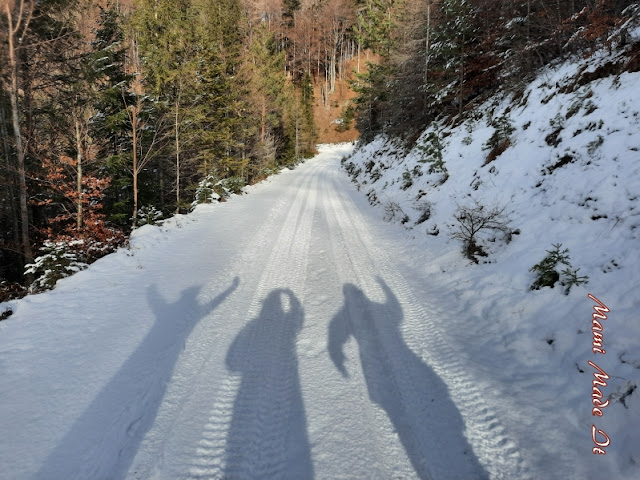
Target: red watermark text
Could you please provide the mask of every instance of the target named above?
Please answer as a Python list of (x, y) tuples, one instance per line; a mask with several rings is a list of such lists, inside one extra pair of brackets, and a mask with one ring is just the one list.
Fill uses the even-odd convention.
[[(606, 313), (610, 312), (609, 308), (594, 296), (588, 293), (588, 297), (596, 303), (593, 307), (591, 326), (592, 334), (592, 352), (595, 354), (606, 354), (606, 350), (603, 347), (604, 333), (603, 323), (607, 318)], [(592, 408), (592, 416), (597, 417), (603, 417), (603, 409), (609, 405), (609, 399), (603, 401), (603, 388), (607, 386), (607, 381), (610, 377), (606, 372), (599, 367), (596, 363), (589, 360), (588, 363), (593, 369), (592, 391), (591, 395), (593, 407)], [(608, 435), (602, 430), (593, 425), (591, 426), (591, 437), (595, 446), (591, 449), (594, 455), (606, 455), (605, 448), (609, 446), (611, 441)]]

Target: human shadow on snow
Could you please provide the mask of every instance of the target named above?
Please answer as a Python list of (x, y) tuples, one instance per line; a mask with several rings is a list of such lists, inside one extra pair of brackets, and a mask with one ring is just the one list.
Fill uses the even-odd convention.
[(120, 479), (125, 477), (142, 441), (154, 422), (176, 364), (186, 340), (197, 323), (215, 309), (237, 288), (240, 280), (236, 277), (228, 288), (206, 304), (198, 304), (197, 297), (202, 287), (192, 287), (184, 290), (178, 300), (170, 304), (165, 301), (154, 285), (147, 288), (147, 301), (156, 316), (155, 323), (136, 349), (97, 395), (45, 461), (35, 479), (85, 480), (90, 479)]
[(304, 321), (304, 312), (300, 303), (291, 290), (279, 289), (271, 292), (264, 301), (259, 316), (246, 325), (234, 340), (227, 353), (226, 363), (229, 370), (242, 376), (235, 400), (230, 428), (227, 436), (225, 478), (271, 478), (299, 480), (310, 479), (314, 476), (299, 374), (296, 347), (296, 339)]
[(344, 306), (332, 320), (329, 326), (328, 339), (329, 354), (335, 366), (345, 378), (349, 377), (345, 364), (344, 346), (352, 336), (357, 342), (362, 372), (368, 389), (369, 399), (385, 411), (395, 430), (411, 462), (417, 476), (421, 479), (486, 479), (488, 475), (476, 458), (465, 436), (465, 427), (459, 412), (449, 395), (447, 386), (432, 369), (421, 360), (405, 343), (400, 329), (403, 319), (403, 311), (397, 298), (382, 279), (376, 278), (386, 296), (386, 303), (377, 303), (368, 299), (361, 289), (352, 284), (343, 285)]

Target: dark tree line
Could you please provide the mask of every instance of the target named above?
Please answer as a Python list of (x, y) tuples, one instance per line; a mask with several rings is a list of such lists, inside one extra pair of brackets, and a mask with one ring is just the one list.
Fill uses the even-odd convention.
[[(375, 51), (381, 60), (369, 66), (368, 71), (358, 76), (352, 87), (359, 93), (356, 102), (358, 118), (357, 125), (365, 142), (382, 132), (410, 140), (436, 118), (444, 116), (460, 116), (477, 101), (494, 92), (497, 86), (517, 89), (540, 68), (559, 58), (575, 53), (584, 52), (612, 41), (610, 34), (637, 12), (626, 0), (519, 0), (511, 1), (463, 0), (366, 0), (366, 7), (358, 12), (359, 39), (361, 44)], [(614, 39), (624, 44), (623, 38)], [(624, 28), (619, 36), (624, 38)]]

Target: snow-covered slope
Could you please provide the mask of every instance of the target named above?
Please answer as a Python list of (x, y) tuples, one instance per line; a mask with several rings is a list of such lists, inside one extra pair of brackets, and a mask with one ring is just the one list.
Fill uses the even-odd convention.
[[(465, 349), (460, 354), (470, 362), (472, 375), (487, 385), (500, 385), (502, 399), (495, 405), (496, 415), (512, 419), (512, 425), (532, 455), (552, 462), (575, 451), (575, 462), (592, 462), (585, 478), (599, 478), (608, 467), (617, 473), (611, 478), (640, 478), (640, 319), (640, 123), (640, 72), (613, 74), (629, 60), (603, 52), (593, 57), (548, 68), (520, 93), (484, 103), (461, 125), (432, 125), (409, 151), (383, 137), (358, 149), (343, 163), (360, 192), (378, 209), (378, 217), (396, 224), (411, 241), (406, 254), (415, 258), (416, 270), (426, 274), (425, 294), (439, 294), (445, 314), (441, 321), (456, 324), (447, 330)], [(572, 271), (588, 276), (588, 284), (573, 286), (567, 296), (562, 286), (529, 290), (536, 277), (531, 271), (558, 243), (568, 250)], [(505, 232), (489, 231), (479, 242), (486, 256), (475, 255), (475, 262), (465, 257), (456, 234), (474, 213), (502, 211), (502, 222), (509, 221)], [(592, 424), (611, 439), (605, 456), (593, 455)], [(601, 322), (604, 330), (592, 330), (594, 307), (600, 305), (587, 294), (591, 293), (611, 310)], [(605, 385), (593, 390), (594, 373), (600, 373), (589, 361), (610, 375)], [(429, 170), (437, 156), (439, 141), (444, 168)], [(594, 398), (609, 405), (593, 413)], [(570, 443), (560, 443), (555, 434), (561, 429)], [(495, 131), (503, 132), (489, 145)], [(596, 434), (597, 441), (606, 443), (603, 435)], [(559, 275), (567, 265), (557, 265)], [(601, 333), (604, 346), (598, 348)]]

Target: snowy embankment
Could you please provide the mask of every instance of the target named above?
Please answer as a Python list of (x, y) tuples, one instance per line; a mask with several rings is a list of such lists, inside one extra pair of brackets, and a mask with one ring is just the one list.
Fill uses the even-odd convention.
[[(416, 270), (426, 272), (425, 294), (440, 296), (451, 340), (465, 347), (460, 353), (471, 366), (470, 374), (488, 384), (499, 385), (501, 400), (494, 406), (496, 415), (512, 419), (511, 431), (518, 431), (522, 446), (541, 461), (553, 462), (563, 456), (580, 468), (587, 466), (582, 478), (640, 478), (640, 324), (638, 320), (640, 269), (640, 72), (613, 74), (630, 59), (605, 54), (547, 69), (520, 93), (484, 103), (461, 125), (432, 125), (409, 151), (383, 137), (358, 149), (343, 163), (360, 192), (378, 209), (379, 217), (400, 226), (412, 240), (407, 254), (415, 258)], [(555, 288), (530, 289), (537, 276), (529, 270), (559, 245), (558, 252), (568, 248), (569, 265), (557, 263)], [(460, 235), (474, 216), (486, 212), (496, 212), (501, 228), (480, 231), (475, 239), (481, 249), (465, 258)], [(561, 272), (568, 268), (577, 277), (588, 276), (588, 284), (574, 285), (565, 296), (567, 276)], [(604, 321), (594, 308), (599, 305), (588, 292), (610, 309)], [(598, 367), (611, 378), (597, 381)], [(558, 441), (561, 430), (570, 444)], [(597, 446), (592, 439), (592, 426), (596, 427)]]

